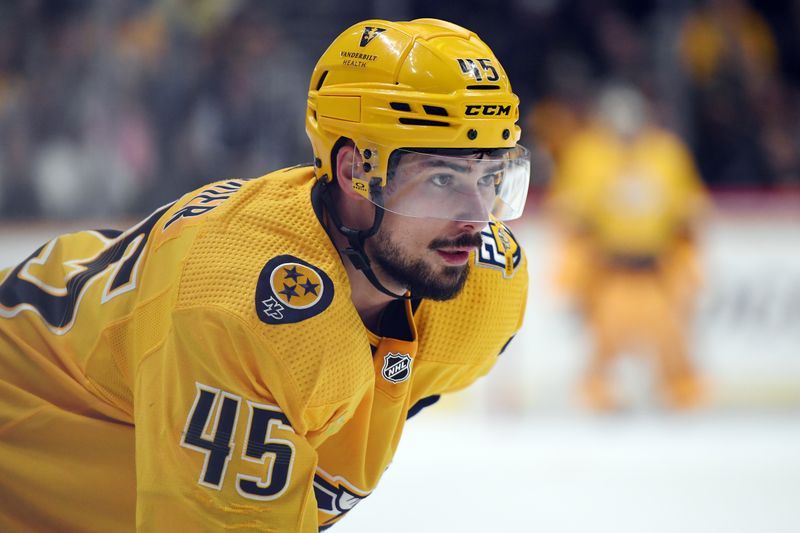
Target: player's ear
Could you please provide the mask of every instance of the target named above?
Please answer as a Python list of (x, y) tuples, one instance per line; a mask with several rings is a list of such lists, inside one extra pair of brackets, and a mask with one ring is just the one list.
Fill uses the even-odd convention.
[(364, 198), (353, 190), (352, 183), (354, 169), (359, 168), (361, 161), (361, 156), (354, 144), (349, 142), (340, 147), (336, 154), (336, 177), (338, 185), (341, 190), (347, 197), (362, 199)]

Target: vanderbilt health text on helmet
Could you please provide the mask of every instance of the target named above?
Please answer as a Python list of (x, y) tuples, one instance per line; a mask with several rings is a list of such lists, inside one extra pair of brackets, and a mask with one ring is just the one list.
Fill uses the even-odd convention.
[[(484, 221), (494, 218), (508, 220), (521, 216), (529, 183), (530, 167), (528, 150), (516, 144), (520, 136), (518, 98), (512, 91), (506, 73), (488, 46), (469, 30), (438, 19), (418, 19), (410, 22), (364, 21), (349, 28), (334, 41), (318, 62), (310, 80), (306, 126), (314, 151), (317, 177), (329, 181), (333, 176), (333, 150), (340, 138), (352, 139), (358, 150), (352, 188), (381, 208), (408, 216)], [(405, 172), (397, 170), (402, 161)], [(406, 170), (410, 164), (416, 172)]]

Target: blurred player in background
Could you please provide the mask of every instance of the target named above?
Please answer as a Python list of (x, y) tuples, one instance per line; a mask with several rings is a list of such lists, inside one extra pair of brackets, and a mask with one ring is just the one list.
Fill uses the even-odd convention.
[(529, 153), (519, 145), (518, 100), (494, 54), (473, 32), (440, 20), (422, 19), (411, 22), (368, 21), (351, 26), (330, 45), (311, 76), (306, 123), (314, 154), (314, 165), (284, 169), (253, 180), (232, 179), (208, 185), (164, 206), (127, 231), (99, 230), (63, 235), (43, 245), (20, 264), (0, 273), (0, 530), (122, 531), (131, 530), (219, 531), (229, 529), (309, 532), (328, 528), (371, 492), (393, 458), (406, 419), (448, 392), (462, 389), (486, 373), (521, 325), (527, 294), (526, 258), (502, 221), (520, 217), (528, 191)]
[(625, 352), (653, 353), (664, 403), (672, 408), (685, 408), (697, 404), (701, 397), (700, 381), (687, 347), (687, 329), (700, 279), (696, 236), (698, 219), (708, 201), (689, 152), (680, 139), (651, 123), (646, 101), (638, 91), (626, 86), (612, 86), (600, 93), (595, 112), (585, 129), (576, 134), (562, 150), (549, 194), (549, 203), (564, 235), (557, 283), (574, 299), (586, 321), (594, 342), (581, 390), (584, 400), (599, 411), (620, 407), (618, 391), (614, 391), (611, 368), (615, 358)]

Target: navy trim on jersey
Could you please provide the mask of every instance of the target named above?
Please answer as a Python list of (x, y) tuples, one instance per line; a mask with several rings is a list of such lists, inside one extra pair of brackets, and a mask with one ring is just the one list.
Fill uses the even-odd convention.
[(436, 403), (440, 400), (441, 396), (437, 394), (423, 398), (414, 404), (409, 410), (407, 414), (407, 420), (414, 416), (424, 409)]
[(377, 333), (380, 336), (405, 341), (412, 341), (413, 337), (412, 328), (406, 315), (405, 300), (393, 300), (387, 304), (379, 320), (379, 325)]
[(498, 357), (503, 354), (506, 349), (513, 339), (514, 339), (515, 335), (512, 335), (506, 342), (503, 346), (498, 354)]

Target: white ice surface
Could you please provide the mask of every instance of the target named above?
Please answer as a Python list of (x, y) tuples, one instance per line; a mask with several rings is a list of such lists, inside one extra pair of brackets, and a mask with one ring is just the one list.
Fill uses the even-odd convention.
[(534, 416), (493, 420), (486, 417), (450, 416), (429, 411), (410, 421), (395, 459), (375, 491), (332, 529), (340, 533), (472, 532), (705, 533), (791, 533), (800, 531), (800, 417), (796, 414), (760, 414), (638, 415), (591, 418), (587, 416)]

